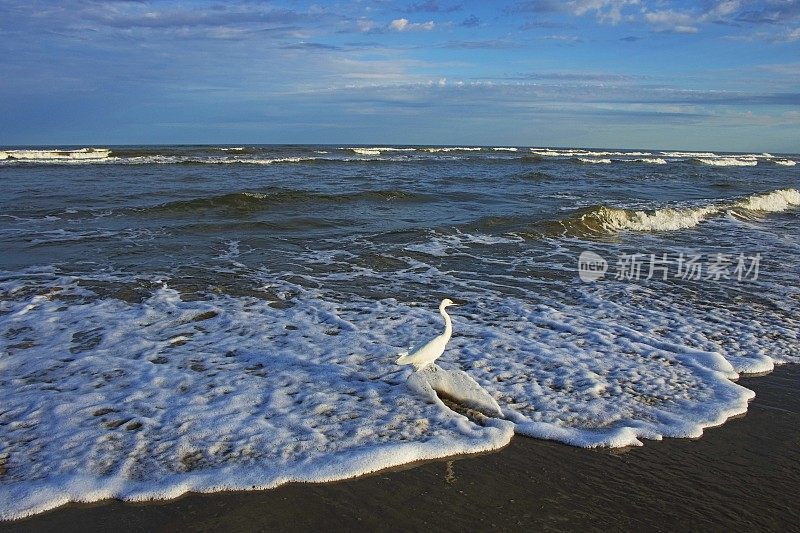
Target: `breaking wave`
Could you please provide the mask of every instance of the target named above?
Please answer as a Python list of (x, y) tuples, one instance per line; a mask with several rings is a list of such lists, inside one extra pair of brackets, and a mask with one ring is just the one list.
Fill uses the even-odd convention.
[(663, 151), (659, 153), (664, 157), (683, 158), (715, 158), (720, 156), (712, 152), (694, 152), (672, 151)]
[(751, 218), (761, 213), (780, 212), (800, 206), (800, 193), (795, 189), (782, 189), (763, 194), (751, 196), (731, 202), (722, 202), (690, 207), (665, 208), (648, 211), (617, 208), (603, 205), (582, 209), (571, 216), (558, 222), (568, 233), (580, 235), (593, 234), (613, 234), (622, 231), (642, 231), (646, 232), (671, 231), (693, 227), (712, 217), (731, 213), (743, 218)]
[(711, 158), (699, 157), (694, 160), (704, 165), (717, 166), (756, 166), (758, 163), (757, 159), (753, 158), (746, 158), (724, 157)]
[(656, 157), (652, 158), (641, 158), (629, 160), (621, 160), (627, 162), (637, 162), (651, 164), (665, 165), (668, 162), (663, 158)]
[(417, 150), (410, 147), (406, 148), (386, 147), (353, 147), (345, 149), (359, 155), (378, 156), (383, 153), (392, 152), (412, 152)]
[(105, 159), (109, 157), (111, 150), (103, 148), (83, 148), (72, 150), (10, 150), (0, 151), (0, 160), (39, 161), (81, 161)]
[(632, 151), (628, 152), (618, 151), (611, 151), (576, 149), (535, 148), (530, 148), (531, 152), (537, 155), (548, 157), (596, 157), (619, 156), (628, 156), (632, 157), (639, 156), (652, 156), (651, 152), (642, 152)]
[(432, 153), (447, 152), (456, 152), (460, 151), (465, 152), (471, 152), (480, 151), (483, 149), (479, 147), (428, 147), (421, 150)]

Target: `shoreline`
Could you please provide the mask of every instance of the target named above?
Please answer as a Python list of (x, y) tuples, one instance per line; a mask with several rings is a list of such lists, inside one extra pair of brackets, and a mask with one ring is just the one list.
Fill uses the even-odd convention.
[(35, 531), (57, 528), (64, 531), (107, 530), (185, 530), (279, 528), (305, 529), (338, 528), (434, 527), (449, 530), (471, 527), (533, 527), (558, 530), (591, 527), (672, 529), (677, 527), (708, 528), (735, 527), (739, 530), (789, 529), (800, 520), (794, 497), (800, 477), (800, 364), (785, 364), (766, 375), (743, 376), (736, 382), (756, 392), (745, 415), (728, 419), (723, 425), (705, 429), (702, 438), (647, 441), (643, 447), (588, 449), (518, 435), (500, 450), (404, 464), (359, 477), (326, 483), (291, 483), (263, 491), (231, 491), (211, 493), (188, 493), (176, 499), (145, 502), (104, 501), (89, 503), (69, 503), (56, 509), (11, 522), (0, 522), (0, 531)]

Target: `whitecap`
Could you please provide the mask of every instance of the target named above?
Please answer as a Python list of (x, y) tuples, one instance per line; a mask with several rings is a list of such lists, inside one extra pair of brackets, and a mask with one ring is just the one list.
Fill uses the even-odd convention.
[(104, 159), (109, 157), (111, 150), (104, 148), (83, 148), (71, 150), (7, 150), (0, 153), (4, 155), (0, 159), (11, 159), (23, 161), (80, 161)]
[(607, 158), (592, 158), (578, 157), (577, 160), (583, 163), (594, 164), (608, 164), (612, 163), (612, 160)]
[(758, 161), (754, 158), (743, 158), (727, 157), (709, 158), (701, 157), (695, 159), (702, 164), (713, 166), (756, 166)]

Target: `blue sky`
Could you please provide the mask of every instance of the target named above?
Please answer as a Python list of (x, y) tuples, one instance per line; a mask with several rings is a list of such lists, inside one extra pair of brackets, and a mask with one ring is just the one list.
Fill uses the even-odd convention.
[(800, 152), (800, 0), (713, 0), (694, 2), (659, 0), (531, 0), (511, 1), (429, 0), (275, 1), (0, 0), (0, 144), (263, 143), (467, 144), (662, 148)]

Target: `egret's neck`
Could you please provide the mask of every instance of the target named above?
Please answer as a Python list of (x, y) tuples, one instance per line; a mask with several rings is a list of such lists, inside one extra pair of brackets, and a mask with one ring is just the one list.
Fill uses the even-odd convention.
[(446, 311), (444, 306), (440, 306), (439, 310), (444, 319), (445, 323), (445, 330), (444, 335), (449, 338), (452, 334), (452, 323), (450, 317)]

